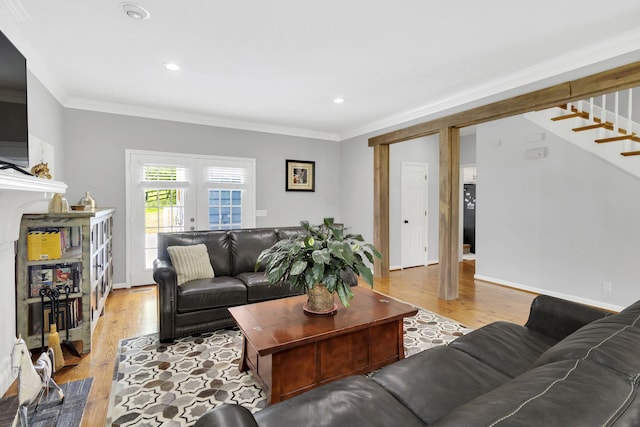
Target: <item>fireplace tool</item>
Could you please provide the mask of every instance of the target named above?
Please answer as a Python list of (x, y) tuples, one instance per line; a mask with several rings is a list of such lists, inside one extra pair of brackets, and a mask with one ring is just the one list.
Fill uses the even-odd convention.
[(66, 331), (66, 338), (61, 341), (61, 346), (67, 349), (72, 355), (80, 357), (81, 355), (73, 344), (69, 339), (69, 329), (71, 317), (69, 302), (70, 287), (67, 285), (63, 286), (42, 288), (40, 291), (41, 301), (43, 309), (42, 313), (43, 325), (41, 337), (42, 346), (43, 350), (45, 346), (44, 344), (45, 326), (50, 319), (45, 319), (44, 306), (44, 296), (48, 297), (50, 301), (52, 317), (55, 321), (57, 328), (60, 317), (60, 289), (64, 289), (66, 309), (65, 312), (65, 317), (63, 326)]

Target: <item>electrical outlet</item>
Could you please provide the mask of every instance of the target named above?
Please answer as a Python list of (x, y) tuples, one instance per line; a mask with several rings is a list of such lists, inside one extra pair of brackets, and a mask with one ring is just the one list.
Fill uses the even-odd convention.
[(604, 292), (611, 293), (612, 291), (612, 282), (607, 281), (603, 281), (602, 286), (602, 291)]

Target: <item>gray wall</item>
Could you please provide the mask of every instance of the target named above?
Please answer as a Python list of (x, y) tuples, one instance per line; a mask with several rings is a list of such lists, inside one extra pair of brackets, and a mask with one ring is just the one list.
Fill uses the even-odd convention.
[[(521, 117), (514, 117), (479, 126), (477, 132), (477, 230), (476, 273), (481, 277), (519, 287), (607, 306), (625, 306), (640, 298), (637, 269), (637, 247), (640, 237), (637, 217), (640, 210), (640, 180), (625, 173), (594, 156), (547, 132), (543, 143), (528, 143), (528, 135), (546, 131)], [(535, 160), (525, 159), (525, 150), (539, 146), (548, 146), (548, 157)], [(603, 292), (602, 285), (604, 281), (612, 282), (612, 293)]]
[[(402, 161), (427, 163), (429, 170), (429, 206), (430, 214), (428, 224), (428, 259), (430, 263), (438, 261), (439, 232), (438, 212), (439, 208), (439, 140), (437, 134), (426, 137), (391, 145), (390, 150), (390, 246), (389, 250), (390, 266), (394, 267), (401, 265), (401, 185)], [(373, 148), (367, 146), (368, 140), (373, 134), (353, 138), (342, 142), (340, 151), (343, 179), (351, 185), (342, 189), (342, 216), (346, 224), (357, 224), (359, 230), (368, 241), (373, 241)], [(476, 164), (475, 134), (461, 136), (461, 164)]]
[(55, 172), (54, 179), (65, 182), (65, 149), (63, 135), (63, 119), (64, 109), (61, 105), (32, 73), (28, 71), (27, 78), (28, 91), (27, 96), (28, 120), (29, 134), (53, 146), (54, 152), (54, 165), (49, 165)]
[(438, 261), (438, 240), (439, 232), (438, 228), (439, 184), (439, 142), (437, 134), (430, 136), (392, 145), (390, 149), (390, 195), (389, 236), (390, 250), (389, 255), (391, 268), (401, 267), (402, 219), (402, 161), (424, 163), (428, 164), (428, 239), (427, 243), (428, 251), (428, 259), (430, 263)]
[[(335, 142), (158, 120), (72, 109), (66, 109), (64, 123), (66, 152), (70, 153), (65, 175), (68, 186), (67, 197), (71, 203), (81, 198), (86, 190), (90, 190), (98, 206), (117, 208), (114, 221), (114, 283), (123, 283), (125, 277), (125, 149), (151, 150), (155, 151), (255, 158), (257, 179), (256, 194), (256, 208), (267, 211), (267, 217), (257, 217), (257, 226), (272, 226), (297, 225), (303, 218), (317, 224), (325, 217), (331, 216), (341, 222), (345, 221), (340, 215), (340, 193), (343, 186), (340, 173), (340, 145)], [(310, 160), (316, 161), (316, 192), (285, 192), (285, 159)]]
[(341, 216), (345, 225), (353, 227), (355, 232), (360, 233), (367, 242), (373, 243), (373, 149), (367, 146), (367, 136), (359, 136), (340, 143), (340, 166), (342, 179), (345, 184), (340, 190), (340, 195)]

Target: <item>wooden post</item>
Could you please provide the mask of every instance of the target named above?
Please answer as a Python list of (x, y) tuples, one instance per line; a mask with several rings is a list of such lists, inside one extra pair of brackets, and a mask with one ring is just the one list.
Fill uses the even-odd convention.
[(453, 127), (439, 129), (440, 168), (439, 177), (440, 181), (439, 204), (439, 265), (440, 269), (439, 284), (439, 298), (447, 300), (458, 299), (459, 240), (459, 213), (460, 157), (460, 129)]
[(380, 278), (389, 276), (389, 159), (390, 145), (378, 145), (374, 147), (374, 226), (374, 244), (383, 256), (381, 260), (376, 259), (374, 265), (374, 277)]

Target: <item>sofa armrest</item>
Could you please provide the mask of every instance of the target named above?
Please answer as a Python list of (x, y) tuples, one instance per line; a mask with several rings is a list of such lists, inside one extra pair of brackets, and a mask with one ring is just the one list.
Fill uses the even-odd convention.
[(153, 264), (153, 277), (158, 286), (157, 292), (158, 296), (159, 328), (159, 335), (161, 341), (171, 340), (175, 338), (175, 314), (177, 311), (177, 276), (175, 268), (169, 261), (161, 259), (156, 259)]
[(593, 321), (604, 317), (611, 314), (604, 310), (578, 303), (545, 295), (540, 295), (534, 299), (531, 306), (529, 318), (525, 325), (526, 327), (558, 340), (561, 340), (583, 326)]
[(230, 426), (237, 427), (259, 427), (253, 416), (249, 410), (239, 405), (223, 404), (205, 413), (194, 425), (194, 427)]

